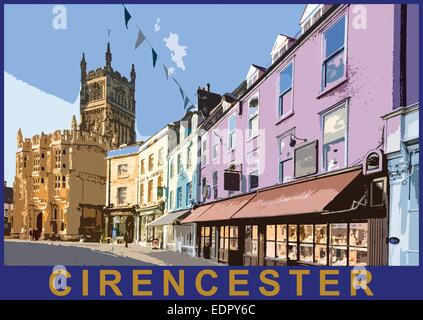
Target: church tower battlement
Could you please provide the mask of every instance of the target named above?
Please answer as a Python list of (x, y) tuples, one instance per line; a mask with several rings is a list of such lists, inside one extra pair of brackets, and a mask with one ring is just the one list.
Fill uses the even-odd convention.
[(130, 74), (130, 81), (112, 68), (112, 54), (110, 48), (110, 43), (108, 43), (105, 55), (105, 66), (95, 70), (87, 71), (87, 65), (84, 52), (80, 63), (81, 71), (81, 91), (80, 98), (81, 130), (100, 134), (111, 142), (112, 149), (122, 144), (129, 145), (135, 143), (136, 139), (135, 128), (135, 84), (136, 74), (134, 65), (132, 63)]

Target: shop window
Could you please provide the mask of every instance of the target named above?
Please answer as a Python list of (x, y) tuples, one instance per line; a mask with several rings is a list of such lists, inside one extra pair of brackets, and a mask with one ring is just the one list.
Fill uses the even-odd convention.
[(292, 77), (293, 79), (292, 72), (293, 66), (292, 62), (283, 69), (279, 75), (279, 118), (280, 118), (288, 114), (292, 111)]
[(281, 259), (286, 259), (287, 252), (286, 251), (287, 232), (287, 228), (286, 225), (277, 225), (276, 228), (276, 238), (277, 242), (276, 251), (276, 258)]
[(276, 256), (276, 226), (274, 225), (267, 225), (266, 230), (266, 257), (273, 258), (277, 257)]
[(367, 223), (350, 223), (349, 240), (349, 265), (354, 266), (360, 266), (367, 265), (368, 261), (367, 260), (367, 236), (368, 232), (367, 227)]
[(315, 263), (323, 265), (327, 265), (327, 225), (323, 224), (325, 225), (315, 225), (315, 257)]
[(371, 200), (371, 206), (379, 206), (384, 204), (385, 185), (385, 181), (383, 180), (376, 180), (371, 182), (370, 196)]
[(230, 226), (230, 232), (229, 236), (230, 238), (230, 242), (229, 249), (233, 251), (238, 251), (238, 227), (236, 226)]
[(348, 239), (347, 234), (348, 225), (346, 224), (330, 224), (330, 251), (331, 255), (330, 262), (331, 265), (340, 266), (347, 266), (347, 243)]
[(302, 261), (309, 262), (313, 262), (313, 225), (309, 224), (311, 225), (300, 225), (299, 229), (300, 247), (300, 251), (299, 260)]
[(317, 173), (317, 140), (297, 148), (294, 151), (294, 172), (295, 178), (298, 178)]
[(347, 109), (345, 104), (341, 107), (324, 115), (323, 116), (323, 165), (325, 171), (331, 171), (345, 167), (345, 160), (346, 154), (345, 149), (347, 129)]
[(245, 227), (245, 254), (247, 254), (253, 256), (257, 256), (258, 252), (258, 226), (256, 225), (249, 225)]
[(289, 225), (288, 228), (288, 256), (289, 260), (297, 260), (297, 225)]
[(322, 89), (331, 84), (342, 78), (345, 74), (345, 16), (343, 16), (335, 23), (328, 29), (324, 32), (323, 37), (323, 53), (322, 74)]

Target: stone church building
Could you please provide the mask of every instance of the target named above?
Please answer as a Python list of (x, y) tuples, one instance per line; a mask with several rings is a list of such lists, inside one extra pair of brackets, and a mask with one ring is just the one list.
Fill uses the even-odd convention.
[(16, 172), (14, 183), (14, 208), (10, 215), (11, 235), (16, 238), (79, 240), (83, 236), (97, 241), (101, 234), (102, 224), (102, 211), (106, 198), (106, 163), (105, 159), (107, 151), (118, 147), (135, 143), (135, 86), (136, 72), (133, 64), (130, 73), (130, 81), (112, 68), (112, 54), (108, 43), (105, 57), (106, 63), (104, 67), (87, 72), (87, 64), (83, 53), (80, 65), (81, 69), (80, 123), (73, 117), (70, 130), (58, 130), (49, 134), (42, 133), (31, 138), (24, 138), (20, 128), (17, 135)]

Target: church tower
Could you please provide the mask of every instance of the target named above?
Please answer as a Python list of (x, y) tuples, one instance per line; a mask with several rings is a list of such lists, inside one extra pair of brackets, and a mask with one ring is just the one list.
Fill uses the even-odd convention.
[(81, 71), (81, 88), (80, 99), (81, 129), (85, 131), (95, 132), (100, 134), (109, 139), (111, 147), (114, 148), (122, 144), (134, 144), (136, 139), (135, 128), (135, 84), (136, 74), (134, 65), (132, 64), (130, 75), (130, 81), (112, 68), (112, 54), (110, 48), (110, 43), (107, 43), (107, 48), (105, 56), (105, 67), (87, 72), (87, 65), (84, 52), (80, 63)]

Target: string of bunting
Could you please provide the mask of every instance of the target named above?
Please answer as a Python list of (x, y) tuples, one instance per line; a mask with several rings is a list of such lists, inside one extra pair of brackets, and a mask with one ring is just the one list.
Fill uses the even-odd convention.
[[(164, 62), (163, 63), (156, 51), (138, 25), (136, 24), (138, 31), (137, 37), (135, 43), (135, 50), (139, 48), (145, 41), (150, 46), (152, 54), (152, 58), (153, 68), (155, 68), (159, 59), (161, 63), (167, 80), (169, 80), (169, 69)], [(173, 75), (172, 79), (178, 87), (184, 106), (184, 108), (187, 112), (193, 109), (195, 109), (195, 105), (191, 101), (181, 85), (175, 78)], [(123, 3), (124, 11), (124, 16), (125, 26), (128, 30), (128, 24), (131, 20), (132, 16), (124, 4)]]

